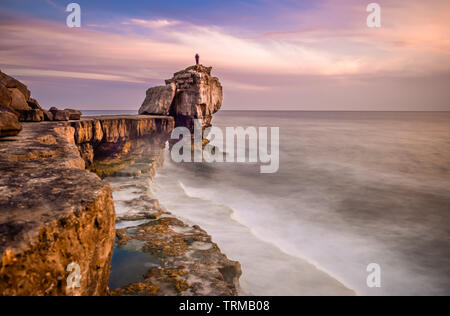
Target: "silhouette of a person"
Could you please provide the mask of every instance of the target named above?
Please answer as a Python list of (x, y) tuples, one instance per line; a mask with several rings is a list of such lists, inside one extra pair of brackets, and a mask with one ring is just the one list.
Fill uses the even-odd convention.
[(199, 60), (200, 56), (197, 54), (195, 55), (196, 65), (199, 65)]

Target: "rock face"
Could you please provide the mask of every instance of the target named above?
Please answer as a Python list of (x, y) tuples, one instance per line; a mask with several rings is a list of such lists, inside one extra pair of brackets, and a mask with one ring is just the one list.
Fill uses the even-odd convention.
[[(67, 123), (50, 123), (37, 124), (25, 123), (22, 133), (3, 143), (0, 147), (0, 166), (1, 170), (0, 185), (0, 295), (106, 295), (115, 231), (115, 211), (110, 186), (95, 175), (84, 169), (85, 165), (75, 145), (75, 129)], [(80, 287), (68, 288), (68, 278), (73, 271), (66, 271), (70, 263), (76, 263), (80, 268)]]
[(81, 121), (70, 122), (71, 126), (75, 128), (75, 141), (84, 160), (88, 169), (95, 172), (101, 176), (107, 176), (112, 174), (116, 169), (120, 169), (124, 163), (133, 162), (142, 152), (151, 147), (152, 143), (159, 143), (163, 144), (168, 138), (174, 126), (174, 121), (171, 117), (140, 115), (135, 116), (119, 117), (109, 116), (83, 118)]
[(50, 121), (55, 120), (60, 121), (75, 120), (79, 120), (81, 116), (81, 112), (73, 109), (59, 110), (57, 108), (53, 107), (50, 112), (43, 110), (37, 100), (31, 98), (31, 94), (26, 85), (0, 71), (0, 106), (8, 108), (18, 117), (19, 121), (26, 122), (31, 122)]
[(12, 113), (13, 112), (5, 111), (1, 111), (1, 108), (0, 110), (0, 137), (11, 136), (17, 135), (22, 129), (22, 127), (19, 123), (17, 119), (17, 116)]
[[(222, 87), (218, 78), (211, 76), (211, 67), (206, 67), (202, 65), (195, 65), (187, 68), (174, 74), (173, 78), (166, 80), (166, 87), (160, 87), (150, 88), (147, 92), (147, 97), (138, 113), (146, 114), (157, 108), (161, 108), (165, 111), (169, 102), (172, 93), (161, 93), (164, 91), (172, 91), (175, 85), (175, 93), (172, 98), (169, 110), (169, 114), (175, 118), (175, 127), (182, 126), (186, 127), (193, 131), (195, 119), (201, 119), (203, 130), (211, 125), (212, 115), (218, 111), (222, 104), (223, 94)], [(160, 106), (164, 103), (164, 107)]]
[(161, 86), (149, 88), (146, 93), (146, 97), (140, 109), (139, 110), (139, 114), (147, 114), (166, 115), (170, 112), (170, 107), (175, 96), (176, 86), (173, 82), (165, 86)]

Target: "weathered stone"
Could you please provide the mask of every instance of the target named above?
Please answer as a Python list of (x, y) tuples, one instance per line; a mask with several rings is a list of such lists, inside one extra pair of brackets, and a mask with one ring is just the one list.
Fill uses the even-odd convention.
[(20, 114), (16, 111), (10, 107), (9, 106), (5, 106), (0, 104), (0, 111), (4, 111), (9, 112), (13, 114), (18, 118), (19, 118)]
[(10, 136), (14, 136), (18, 134), (22, 129), (22, 127), (18, 120), (17, 116), (10, 112), (6, 111), (1, 111), (0, 109), (0, 137)]
[(28, 101), (30, 97), (31, 94), (26, 85), (15, 79), (0, 71), (0, 82), (8, 88), (14, 88), (19, 90), (24, 97), (26, 101)]
[[(143, 281), (129, 284), (125, 284), (109, 293), (113, 296), (131, 295), (136, 296), (174, 296), (178, 295), (189, 296), (234, 296), (238, 294), (239, 278), (242, 273), (239, 262), (229, 260), (212, 241), (210, 236), (198, 226), (189, 226), (169, 213), (165, 213), (164, 217), (136, 226), (126, 228), (119, 231), (116, 247), (131, 252), (141, 252), (152, 258), (153, 264), (143, 276)], [(110, 283), (112, 287), (117, 284), (115, 271), (113, 266)], [(145, 289), (155, 289), (149, 292)], [(140, 245), (139, 249), (134, 245)]]
[[(14, 142), (6, 142), (0, 146), (0, 164), (1, 168), (0, 191), (0, 295), (106, 295), (115, 230), (115, 215), (110, 186), (95, 175), (84, 169), (84, 164), (74, 143), (74, 128), (64, 123), (34, 124), (24, 122), (24, 129)], [(81, 287), (67, 288), (67, 281), (70, 273), (66, 269), (71, 262), (79, 265), (81, 274)]]
[(22, 122), (37, 122), (44, 121), (44, 112), (40, 109), (33, 109), (29, 110), (19, 110), (18, 112), (20, 113), (19, 120)]
[[(137, 116), (116, 117), (112, 116), (92, 117), (84, 117), (79, 121), (69, 123), (75, 128), (75, 139), (83, 158), (84, 158), (87, 166), (92, 166), (91, 170), (97, 172), (102, 176), (107, 176), (115, 172), (115, 170), (124, 167), (123, 163), (115, 161), (127, 155), (132, 151), (140, 153), (146, 150), (150, 150), (153, 143), (166, 142), (174, 126), (174, 121), (172, 117), (167, 117), (144, 115), (135, 115)], [(93, 157), (93, 153), (100, 165), (93, 166), (93, 160), (89, 157)], [(136, 157), (131, 157), (127, 163), (133, 163)], [(95, 153), (90, 152), (92, 147)], [(82, 145), (87, 143), (91, 145)], [(152, 134), (152, 138), (148, 137)], [(100, 164), (104, 162), (104, 166)]]
[(7, 88), (6, 86), (1, 83), (0, 84), (0, 105), (7, 106), (9, 107), (11, 104), (12, 99), (11, 98), (10, 92)]
[(63, 111), (67, 111), (69, 114), (69, 119), (72, 120), (80, 120), (82, 114), (81, 111), (72, 109), (66, 109)]
[(44, 116), (44, 120), (47, 121), (53, 121), (53, 114), (51, 112), (44, 110), (43, 109)]
[(70, 119), (70, 114), (69, 112), (64, 110), (60, 110), (55, 107), (51, 107), (49, 111), (52, 113), (54, 122), (55, 121), (69, 121)]
[(26, 98), (18, 88), (11, 88), (9, 89), (12, 101), (10, 106), (15, 110), (31, 110), (31, 108), (28, 104)]
[(42, 109), (38, 102), (35, 99), (31, 98), (27, 101), (28, 106), (32, 109)]
[(166, 115), (169, 113), (170, 107), (174, 98), (176, 90), (176, 86), (174, 83), (170, 83), (165, 86), (161, 86), (155, 87), (148, 89), (146, 93), (146, 97), (140, 109), (139, 110), (139, 114), (149, 114)]
[[(211, 125), (212, 115), (218, 111), (222, 105), (223, 94), (222, 87), (218, 78), (210, 76), (212, 67), (206, 67), (202, 65), (196, 65), (187, 68), (174, 74), (173, 78), (166, 80), (167, 86), (172, 85), (176, 85), (176, 91), (170, 109), (170, 115), (175, 117), (175, 127), (181, 126), (186, 127), (193, 132), (194, 124), (195, 119), (201, 120), (203, 130)], [(158, 87), (147, 90), (150, 91), (157, 91), (162, 87)]]

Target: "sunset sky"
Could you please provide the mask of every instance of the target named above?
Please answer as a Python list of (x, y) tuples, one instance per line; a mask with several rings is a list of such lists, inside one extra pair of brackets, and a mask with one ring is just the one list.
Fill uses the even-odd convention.
[(221, 0), (162, 1), (112, 0), (105, 1), (77, 0), (82, 9), (82, 28), (67, 28), (66, 23), (68, 0), (1, 0), (0, 5), (0, 70), (25, 82), (43, 107), (57, 106), (84, 109), (138, 109), (144, 98), (147, 87), (163, 84), (175, 72), (193, 64), (195, 52), (200, 54), (202, 64), (213, 67), (213, 74), (219, 77), (224, 88), (224, 109), (297, 110), (450, 110), (450, 1), (446, 0), (380, 0), (382, 28), (368, 28), (366, 7), (371, 1), (351, 0), (347, 1), (333, 0), (298, 1), (278, 0)]

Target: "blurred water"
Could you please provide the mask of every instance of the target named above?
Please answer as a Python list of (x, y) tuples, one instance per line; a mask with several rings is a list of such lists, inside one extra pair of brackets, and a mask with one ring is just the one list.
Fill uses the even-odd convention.
[[(176, 164), (167, 159), (151, 187), (156, 197), (172, 212), (201, 226), (208, 231), (226, 254), (243, 265), (242, 290), (244, 294), (290, 295), (327, 294), (350, 294), (335, 279), (361, 295), (450, 295), (450, 113), (392, 112), (233, 112), (223, 111), (215, 115), (213, 126), (280, 126), (280, 170), (274, 174), (259, 174), (259, 165), (230, 163)], [(373, 262), (381, 265), (381, 288), (366, 287), (367, 265)]]

